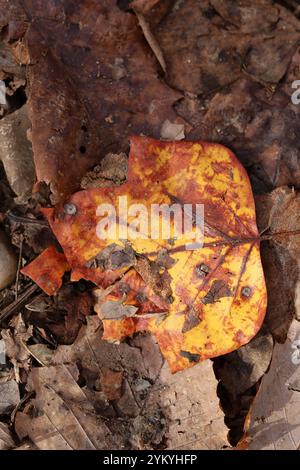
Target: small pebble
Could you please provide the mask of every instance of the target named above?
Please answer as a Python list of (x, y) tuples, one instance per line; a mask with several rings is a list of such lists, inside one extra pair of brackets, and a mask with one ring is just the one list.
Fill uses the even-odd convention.
[(6, 287), (14, 281), (16, 275), (17, 267), (17, 258), (12, 246), (9, 240), (3, 231), (0, 231), (0, 291)]

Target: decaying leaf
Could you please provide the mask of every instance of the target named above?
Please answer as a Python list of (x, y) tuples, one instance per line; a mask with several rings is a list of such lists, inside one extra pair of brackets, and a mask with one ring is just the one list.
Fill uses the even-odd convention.
[(168, 439), (167, 448), (172, 449), (178, 449), (219, 450), (228, 446), (227, 436), (228, 430), (224, 422), (224, 416), (219, 404), (216, 394), (217, 381), (214, 375), (211, 362), (205, 361), (192, 368), (178, 373), (175, 376), (171, 374), (167, 367), (164, 367), (161, 374), (161, 380), (165, 387), (161, 392), (163, 403), (167, 404), (170, 409), (170, 426), (168, 434)]
[[(139, 449), (154, 448), (164, 442), (168, 448), (203, 449), (211, 448), (220, 449), (228, 444), (226, 438), (227, 431), (215, 391), (217, 383), (209, 360), (179, 373), (174, 376), (163, 362), (158, 346), (150, 335), (138, 335), (127, 344), (113, 345), (101, 339), (101, 321), (95, 316), (87, 318), (87, 325), (83, 326), (74, 344), (67, 346), (59, 346), (56, 351), (41, 351), (41, 345), (31, 346), (40, 357), (47, 358), (48, 371), (54, 373), (59, 369), (66, 371), (76, 363), (80, 371), (82, 390), (88, 402), (93, 406), (99, 417), (104, 417), (119, 447)], [(37, 445), (49, 448), (52, 444), (47, 437), (49, 426), (44, 417), (39, 417), (40, 422), (31, 422), (32, 406), (35, 410), (40, 409), (35, 401), (31, 401), (31, 405), (22, 413), (17, 414), (17, 430), (20, 438), (22, 428), (29, 429)], [(60, 376), (62, 383), (58, 386), (65, 389), (72, 379), (65, 374)], [(37, 443), (36, 436), (32, 434), (33, 424), (37, 426), (36, 434), (40, 431), (41, 444)], [(60, 423), (59, 432), (65, 436), (69, 430)], [(65, 391), (60, 397), (65, 399)], [(56, 444), (61, 445), (60, 437)]]
[(257, 80), (275, 83), (281, 79), (285, 72), (299, 39), (299, 34), (297, 30), (297, 22), (293, 15), (266, 0), (255, 3), (250, 0), (245, 0), (238, 2), (231, 0), (225, 2), (221, 0), (196, 2), (192, 0), (187, 0), (183, 2), (176, 2), (154, 31), (166, 58), (169, 80), (174, 87), (196, 94), (213, 92), (238, 79), (245, 71)]
[(1, 146), (0, 149), (0, 159), (3, 163), (6, 174), (11, 187), (18, 197), (18, 203), (25, 203), (32, 191), (33, 185), (35, 181), (35, 172), (31, 145), (27, 138), (27, 132), (30, 127), (30, 122), (27, 113), (27, 107), (26, 105), (18, 110), (2, 119), (0, 125)]
[(16, 406), (19, 403), (20, 399), (19, 388), (17, 383), (14, 379), (3, 383), (0, 383), (0, 414), (2, 415), (8, 413), (10, 413)]
[[(141, 137), (134, 137), (131, 141), (128, 182), (121, 186), (82, 191), (73, 195), (67, 202), (73, 213), (66, 213), (65, 206), (44, 211), (72, 269), (72, 280), (83, 277), (104, 288), (114, 283), (114, 291), (110, 293), (117, 300), (124, 299), (123, 303), (139, 307), (144, 316), (122, 320), (104, 320), (104, 338), (113, 341), (141, 330), (149, 330), (155, 333), (159, 344), (173, 372), (192, 365), (201, 360), (227, 353), (248, 342), (258, 331), (264, 317), (266, 305), (266, 291), (259, 251), (259, 239), (255, 219), (254, 203), (247, 174), (233, 154), (221, 145), (202, 142), (161, 142)], [(97, 236), (97, 209), (100, 203), (108, 203), (118, 208), (118, 198), (126, 195), (128, 204), (143, 203), (150, 213), (152, 204), (177, 204), (182, 208), (184, 204), (204, 204), (205, 210), (204, 248), (192, 245), (187, 235), (179, 239), (164, 240), (160, 233), (157, 239), (150, 238), (150, 230), (147, 224), (141, 228), (147, 236), (144, 240), (139, 237), (124, 244), (117, 238), (104, 239)], [(173, 261), (172, 267), (160, 266), (156, 259), (163, 248)], [(167, 313), (167, 317), (163, 319), (150, 313)], [(145, 302), (151, 303), (151, 309), (145, 308)], [(124, 221), (119, 221), (118, 227), (124, 226)], [(154, 223), (159, 224), (160, 217)]]
[(263, 244), (262, 255), (262, 261), (266, 275), (266, 279), (268, 294), (268, 304), (266, 318), (266, 324), (277, 341), (282, 343), (285, 342), (290, 325), (294, 316), (300, 319), (299, 296), (299, 271), (300, 241), (300, 199), (299, 192), (293, 189), (286, 187), (280, 187), (268, 194), (256, 196), (258, 224), (261, 230), (269, 229), (270, 234), (276, 234), (274, 237)]
[[(39, 448), (67, 448), (66, 439), (71, 446), (90, 446), (85, 431), (96, 446), (114, 448), (152, 448), (160, 444), (167, 431), (167, 421), (165, 416), (168, 412), (168, 406), (162, 404), (160, 389), (165, 390), (166, 386), (159, 378), (163, 362), (158, 346), (150, 335), (141, 335), (127, 344), (113, 345), (101, 339), (102, 327), (98, 316), (89, 316), (86, 324), (82, 327), (75, 342), (69, 346), (60, 346), (54, 351), (44, 345), (28, 346), (39, 362), (44, 362), (45, 366), (43, 370), (35, 369), (30, 378), (31, 386), (36, 389), (36, 380), (39, 380), (37, 399), (32, 399), (22, 414), (18, 413), (16, 419), (16, 428), (20, 438), (29, 435)], [(95, 442), (103, 431), (102, 418), (114, 439)], [(88, 425), (97, 422), (100, 427), (96, 435), (91, 437)], [(60, 416), (59, 411), (63, 400), (69, 408), (69, 416), (65, 420), (65, 406)], [(55, 403), (47, 408), (47, 401), (51, 397)], [(136, 442), (131, 438), (135, 432)], [(148, 402), (150, 391), (152, 399)], [(79, 404), (82, 409), (78, 415)], [(87, 409), (87, 417), (83, 416)], [(73, 439), (79, 439), (76, 444)], [(74, 422), (77, 416), (78, 422)]]
[(271, 361), (273, 349), (273, 339), (271, 334), (265, 331), (261, 330), (256, 337), (247, 344), (225, 356), (216, 360), (214, 367), (217, 379), (221, 380), (222, 384), (230, 395), (232, 402), (240, 395), (259, 381), (267, 371)]
[(36, 397), (33, 402), (35, 413), (18, 412), (16, 416), (16, 431), (21, 439), (28, 436), (39, 449), (69, 450), (76, 449), (86, 450), (105, 449), (113, 447), (113, 437), (103, 420), (97, 416), (91, 404), (86, 399), (85, 395), (77, 383), (78, 375), (77, 366), (73, 365), (68, 368), (63, 366), (36, 368), (32, 369), (29, 379), (29, 386), (36, 392)]
[(14, 447), (15, 447), (15, 445), (10, 431), (8, 425), (4, 424), (5, 423), (0, 422), (0, 450), (8, 450)]
[(93, 310), (93, 300), (91, 295), (87, 292), (80, 292), (76, 285), (65, 284), (59, 291), (57, 295), (51, 297), (41, 294), (35, 297), (31, 302), (26, 305), (27, 313), (27, 321), (32, 324), (41, 328), (45, 328), (53, 334), (58, 343), (63, 344), (72, 344), (76, 338), (79, 331), (82, 325), (85, 321), (85, 317), (91, 314)]
[[(29, 116), (32, 124), (32, 144), (38, 181), (50, 183), (54, 201), (61, 200), (79, 188), (82, 177), (109, 152), (128, 151), (128, 134), (141, 132), (159, 137), (161, 123), (168, 118), (175, 121), (176, 115), (171, 105), (183, 95), (162, 82), (158, 75), (160, 67), (153, 55), (149, 53), (149, 49), (135, 15), (130, 12), (121, 11), (115, 0), (103, 0), (99, 2), (83, 0), (75, 7), (61, 0), (42, 5), (34, 0), (27, 0), (25, 8), (18, 0), (12, 0), (9, 8), (5, 5), (5, 14), (0, 20), (0, 26), (9, 25), (7, 39), (11, 46), (22, 43), (27, 53), (25, 57), (27, 66)], [(14, 21), (17, 16), (24, 27), (14, 31)]]
[(29, 370), (30, 360), (30, 353), (26, 347), (26, 343), (32, 335), (32, 327), (27, 327), (24, 322), (22, 318), (21, 314), (20, 314), (12, 320), (11, 319), (10, 325), (11, 329), (1, 330), (1, 336), (5, 343), (5, 352), (7, 356), (10, 360), (14, 367), (15, 373), (15, 377), (18, 383), (20, 380), (19, 369), (24, 368), (25, 370)]
[(21, 270), (22, 274), (26, 275), (39, 285), (48, 295), (56, 295), (62, 284), (62, 277), (66, 271), (70, 269), (64, 254), (58, 252), (54, 246), (51, 246), (45, 250), (32, 262)]
[(299, 414), (300, 398), (300, 380), (299, 355), (300, 323), (294, 320), (289, 331), (287, 340), (285, 344), (276, 344), (269, 372), (264, 376), (259, 390), (249, 415), (248, 426), (248, 430), (246, 440), (249, 444), (249, 449), (256, 450), (299, 450), (300, 442), (300, 418)]

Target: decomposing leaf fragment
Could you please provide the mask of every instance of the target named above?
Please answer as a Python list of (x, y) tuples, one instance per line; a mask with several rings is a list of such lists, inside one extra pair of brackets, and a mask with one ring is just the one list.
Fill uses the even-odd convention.
[[(163, 142), (143, 137), (132, 137), (128, 181), (122, 186), (87, 190), (75, 194), (67, 201), (76, 207), (75, 215), (66, 215), (62, 206), (44, 211), (73, 271), (72, 279), (83, 277), (103, 288), (113, 284), (118, 288), (128, 274), (148, 291), (146, 297), (152, 302), (151, 309), (134, 318), (104, 320), (104, 339), (118, 342), (125, 336), (141, 330), (149, 330), (155, 334), (162, 351), (173, 372), (192, 365), (187, 355), (202, 360), (227, 353), (248, 342), (258, 332), (265, 314), (267, 296), (259, 249), (259, 237), (256, 225), (254, 202), (247, 174), (231, 151), (221, 145), (202, 142)], [(190, 239), (185, 235), (180, 239), (153, 238), (147, 226), (145, 238), (131, 239), (125, 243), (116, 237), (105, 239), (97, 237), (97, 226), (100, 218), (96, 215), (99, 204), (112, 204), (116, 209), (121, 196), (127, 196), (127, 205), (143, 203), (150, 213), (152, 204), (177, 204), (182, 207), (186, 204), (203, 204), (205, 212), (204, 219), (204, 243), (202, 248), (190, 244)], [(111, 264), (111, 255), (117, 251), (124, 250), (129, 244), (135, 255), (128, 263)], [(162, 248), (166, 250), (175, 263), (157, 274), (155, 260)], [(111, 246), (115, 247), (109, 253), (110, 269), (103, 269), (103, 265), (91, 265), (88, 261), (98, 257)], [(201, 321), (187, 332), (185, 322), (192, 306)], [(135, 293), (134, 305), (139, 307), (143, 304)], [(163, 318), (151, 314), (167, 311), (167, 315)], [(200, 273), (198, 267), (202, 265), (208, 268)], [(162, 215), (154, 223), (158, 224), (166, 215)], [(118, 220), (118, 227), (124, 226), (124, 221)], [(119, 300), (127, 297), (119, 291)], [(159, 291), (159, 286), (166, 287)]]
[[(11, 48), (23, 44), (26, 70), (29, 116), (32, 126), (32, 143), (37, 179), (50, 184), (53, 203), (63, 199), (80, 187), (81, 179), (109, 152), (128, 151), (128, 134), (133, 132), (159, 136), (161, 124), (166, 119), (176, 120), (173, 104), (182, 97), (181, 93), (171, 88), (158, 77), (160, 67), (155, 57), (151, 54), (135, 15), (130, 12), (121, 11), (115, 0), (104, 0), (100, 2), (81, 0), (76, 9), (62, 1), (41, 4), (33, 0), (26, 1), (26, 8), (17, 0), (12, 0), (3, 7), (5, 18), (0, 17), (0, 24), (8, 29)], [(16, 17), (22, 20), (23, 29), (16, 38), (12, 32)], [(148, 8), (147, 2), (138, 2), (133, 6), (143, 14)], [(157, 2), (151, 1), (152, 6)]]
[(300, 337), (300, 324), (294, 319), (288, 333), (288, 338), (285, 344), (276, 344), (270, 368), (267, 374), (263, 377), (261, 385), (249, 414), (247, 426), (248, 432), (244, 442), (249, 444), (249, 449), (254, 450), (299, 450), (300, 442), (300, 419), (299, 415), (300, 395), (300, 372), (299, 365), (293, 361), (293, 354), (295, 350), (293, 346)]
[(28, 276), (35, 282), (49, 295), (56, 295), (61, 286), (63, 274), (70, 269), (67, 261), (63, 253), (58, 252), (54, 246), (51, 246), (45, 250), (32, 262), (21, 270), (21, 273)]

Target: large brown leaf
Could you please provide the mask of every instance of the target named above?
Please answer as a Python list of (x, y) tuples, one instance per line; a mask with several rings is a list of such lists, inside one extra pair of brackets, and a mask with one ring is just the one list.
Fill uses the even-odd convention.
[(251, 410), (248, 424), (249, 428), (248, 433), (249, 449), (256, 450), (299, 450), (300, 442), (300, 418), (299, 414), (300, 400), (300, 356), (299, 352), (300, 340), (300, 323), (294, 320), (289, 331), (288, 338), (285, 344), (277, 344), (275, 347), (272, 361), (270, 369), (263, 379), (260, 389), (255, 399)]
[[(15, 10), (8, 31), (12, 32), (16, 15), (26, 18), (27, 32), (21, 31), (18, 38), (8, 34), (7, 40), (12, 43), (16, 40), (25, 42), (29, 55), (28, 75), (29, 107), (32, 130), (31, 136), (38, 181), (50, 182), (55, 200), (63, 198), (80, 187), (80, 182), (86, 171), (92, 168), (107, 153), (128, 150), (128, 136), (131, 132), (148, 134), (159, 137), (162, 124), (167, 119), (175, 120), (177, 116), (171, 106), (182, 95), (167, 86), (158, 78), (159, 66), (146, 43), (135, 15), (121, 11), (114, 0), (85, 0), (75, 5), (72, 0), (62, 0), (42, 3), (38, 0), (27, 0), (23, 2), (12, 0)], [(2, 25), (9, 21), (9, 16), (2, 20)]]

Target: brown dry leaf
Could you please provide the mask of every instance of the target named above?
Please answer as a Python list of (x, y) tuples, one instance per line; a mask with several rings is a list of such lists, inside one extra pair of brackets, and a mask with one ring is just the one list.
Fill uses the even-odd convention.
[(214, 361), (214, 369), (217, 377), (230, 395), (232, 401), (236, 400), (238, 396), (243, 394), (248, 389), (258, 382), (268, 369), (271, 361), (273, 349), (273, 339), (270, 333), (263, 329), (248, 344), (243, 346), (237, 350), (219, 358)]
[(300, 171), (296, 163), (298, 154), (297, 139), (299, 132), (299, 106), (292, 105), (291, 98), (291, 84), (287, 85), (285, 91), (284, 86), (279, 85), (276, 90), (271, 91), (248, 79), (240, 79), (230, 87), (216, 93), (198, 115), (192, 111), (193, 116), (189, 116), (190, 111), (186, 108), (177, 111), (188, 120), (194, 119), (194, 128), (187, 136), (194, 138), (203, 137), (208, 140), (224, 143), (238, 153), (240, 159), (249, 172), (252, 182), (253, 189), (257, 193), (267, 192), (276, 187), (284, 185), (297, 185), (299, 181)]
[(217, 380), (214, 375), (211, 361), (205, 361), (192, 368), (172, 375), (166, 366), (163, 369), (160, 378), (165, 387), (161, 392), (162, 402), (169, 407), (170, 411), (169, 419), (170, 423), (167, 446), (168, 449), (201, 450), (216, 450), (229, 446), (227, 439), (228, 430), (224, 422), (224, 415), (219, 405), (219, 401), (216, 395)]
[[(268, 234), (277, 234), (272, 239), (262, 243), (262, 260), (266, 276), (266, 281), (268, 293), (268, 303), (265, 323), (277, 341), (284, 342), (292, 320), (295, 314), (300, 319), (299, 294), (299, 278), (300, 236), (299, 232), (300, 228), (300, 197), (299, 192), (287, 187), (281, 187), (269, 194), (257, 196), (256, 199), (258, 223), (261, 231), (269, 228)], [(281, 237), (277, 233), (282, 233)]]
[[(39, 448), (68, 448), (65, 439), (72, 446), (89, 445), (86, 436), (75, 427), (73, 430), (74, 436), (79, 441), (69, 440), (74, 424), (72, 413), (65, 420), (63, 406), (63, 415), (58, 414), (63, 400), (75, 414), (84, 428), (87, 420), (77, 413), (78, 400), (86, 406), (92, 425), (97, 416), (100, 423), (100, 432), (103, 428), (101, 421), (103, 416), (115, 440), (107, 443), (110, 448), (133, 448), (137, 447), (152, 448), (162, 443), (167, 430), (167, 409), (160, 404), (160, 396), (158, 391), (154, 391), (152, 403), (148, 403), (149, 393), (153, 386), (160, 382), (159, 376), (163, 362), (157, 345), (149, 335), (137, 336), (130, 344), (112, 345), (101, 339), (101, 321), (95, 316), (87, 318), (87, 326), (83, 326), (75, 342), (70, 346), (59, 346), (55, 352), (40, 345), (29, 346), (35, 357), (45, 363), (48, 367), (33, 370), (30, 381), (35, 390), (37, 380), (50, 386), (46, 391), (38, 385), (38, 398), (30, 402), (23, 413), (17, 413), (16, 426), (19, 437), (29, 436)], [(32, 418), (33, 410), (43, 412), (36, 418)], [(47, 408), (47, 403), (51, 394), (54, 404)], [(60, 431), (54, 432), (49, 418)], [(137, 437), (136, 443), (132, 438), (133, 431)]]
[(102, 160), (100, 164), (94, 167), (93, 171), (87, 173), (81, 182), (81, 188), (86, 189), (98, 187), (104, 187), (108, 186), (112, 184), (121, 184), (125, 182), (127, 175), (127, 166), (128, 159), (126, 154), (122, 153), (116, 154), (108, 153)]
[(22, 318), (21, 314), (11, 320), (9, 325), (11, 329), (4, 330), (4, 328), (1, 332), (1, 336), (5, 343), (5, 348), (6, 354), (9, 359), (14, 366), (16, 380), (19, 382), (20, 380), (19, 369), (22, 368), (28, 371), (30, 367), (30, 353), (27, 348), (26, 343), (32, 335), (32, 327), (27, 327), (24, 322)]
[[(26, 33), (17, 38), (8, 36), (7, 40), (13, 44), (17, 40), (27, 45), (30, 61), (28, 68), (29, 91), (28, 102), (32, 127), (32, 143), (38, 181), (50, 182), (55, 200), (63, 198), (79, 188), (82, 177), (108, 152), (119, 152), (128, 150), (128, 134), (143, 133), (159, 137), (161, 125), (167, 118), (173, 120), (177, 117), (172, 107), (173, 103), (181, 97), (180, 93), (168, 87), (158, 78), (159, 66), (155, 58), (151, 55), (135, 15), (121, 11), (114, 0), (105, 0), (98, 2), (83, 0), (75, 7), (69, 2), (60, 1), (42, 5), (34, 0), (26, 0), (21, 8), (18, 0), (11, 0), (18, 16), (27, 17), (28, 28)], [(8, 18), (6, 14), (0, 23), (7, 25)]]
[(85, 321), (85, 317), (91, 314), (93, 310), (93, 300), (91, 296), (88, 292), (80, 292), (76, 285), (66, 284), (59, 291), (57, 296), (51, 298), (44, 294), (36, 296), (31, 302), (26, 305), (27, 313), (27, 322), (51, 332), (59, 344), (72, 344), (76, 338), (79, 331), (82, 325)]
[(12, 437), (9, 427), (4, 423), (0, 422), (0, 451), (7, 450), (11, 449), (15, 447), (15, 444)]
[(238, 2), (231, 0), (226, 2), (218, 1), (211, 2), (207, 0), (196, 2), (192, 0), (187, 0), (183, 2), (176, 2), (154, 31), (166, 59), (169, 83), (179, 89), (196, 94), (212, 92), (231, 83), (242, 75), (244, 71), (256, 80), (277, 83), (284, 75), (300, 38), (298, 30), (299, 24), (292, 14), (274, 5), (268, 0), (263, 0), (253, 5), (253, 0), (245, 0)]
[(0, 126), (1, 147), (0, 148), (0, 160), (2, 161), (10, 186), (18, 197), (18, 204), (25, 203), (32, 191), (33, 185), (36, 179), (31, 145), (27, 138), (26, 132), (30, 128), (30, 124), (27, 113), (27, 106), (25, 105), (18, 110), (1, 119)]
[[(141, 344), (140, 350), (125, 343), (118, 345), (110, 344), (101, 339), (102, 331), (101, 321), (96, 317), (87, 317), (87, 326), (82, 327), (74, 343), (70, 346), (59, 346), (53, 355), (51, 364), (57, 364), (80, 363), (80, 367), (81, 373), (85, 380), (87, 385), (87, 393), (92, 393), (93, 389), (101, 391), (101, 386), (102, 380), (106, 380), (103, 376), (115, 373), (124, 375), (125, 371), (124, 383), (127, 383), (131, 396), (127, 397), (128, 403), (124, 403), (125, 407), (138, 411), (137, 405), (141, 406), (142, 402), (145, 397), (139, 392), (137, 382), (143, 378), (151, 382), (154, 381), (162, 365), (162, 359), (156, 344), (150, 337), (145, 336)], [(149, 343), (153, 346), (152, 357), (147, 358), (143, 354), (143, 350)], [(118, 380), (121, 381), (121, 375), (118, 375)], [(97, 401), (97, 392), (94, 399)], [(113, 372), (106, 372), (109, 370)]]
[(275, 346), (271, 366), (269, 371), (262, 380), (261, 385), (250, 412), (247, 436), (246, 440), (249, 442), (249, 449), (254, 450), (299, 450), (300, 446), (300, 417), (299, 413), (300, 401), (300, 356), (299, 352), (300, 340), (300, 323), (294, 320), (291, 326), (288, 334), (288, 338), (285, 344), (278, 344)]
[[(4, 383), (0, 383), (0, 415), (8, 414), (12, 412), (14, 408), (19, 404), (20, 398), (19, 388), (17, 383), (15, 380), (11, 380)], [(0, 438), (1, 440), (1, 435)]]
[(54, 367), (33, 368), (29, 376), (27, 388), (35, 392), (36, 398), (27, 405), (26, 412), (17, 412), (15, 422), (16, 431), (20, 439), (28, 436), (40, 450), (71, 450), (75, 449), (88, 450), (114, 448), (115, 444), (112, 436), (104, 421), (96, 414), (94, 409), (77, 383), (79, 374), (76, 365), (66, 367), (62, 365)]
[(129, 6), (142, 14), (147, 14), (154, 6), (158, 4), (161, 0), (132, 0), (131, 2), (130, 0)]
[(217, 0), (213, 2), (206, 0), (199, 2), (188, 0), (184, 2), (176, 2), (166, 13), (161, 21), (156, 22), (155, 14), (151, 15), (153, 23), (152, 29), (166, 59), (168, 83), (184, 92), (184, 98), (175, 104), (176, 112), (192, 126), (186, 133), (187, 138), (195, 140), (200, 139), (219, 142), (228, 146), (235, 151), (250, 174), (254, 192), (264, 192), (284, 184), (299, 185), (300, 172), (298, 163), (299, 155), (297, 140), (299, 133), (299, 107), (291, 104), (292, 81), (299, 78), (299, 20), (284, 8), (270, 0), (264, 0), (257, 2), (246, 0), (239, 2), (229, 0), (225, 2)]
[(111, 369), (104, 369), (101, 376), (100, 381), (101, 388), (104, 394), (109, 401), (116, 400), (120, 400), (122, 393), (123, 371), (115, 371)]

